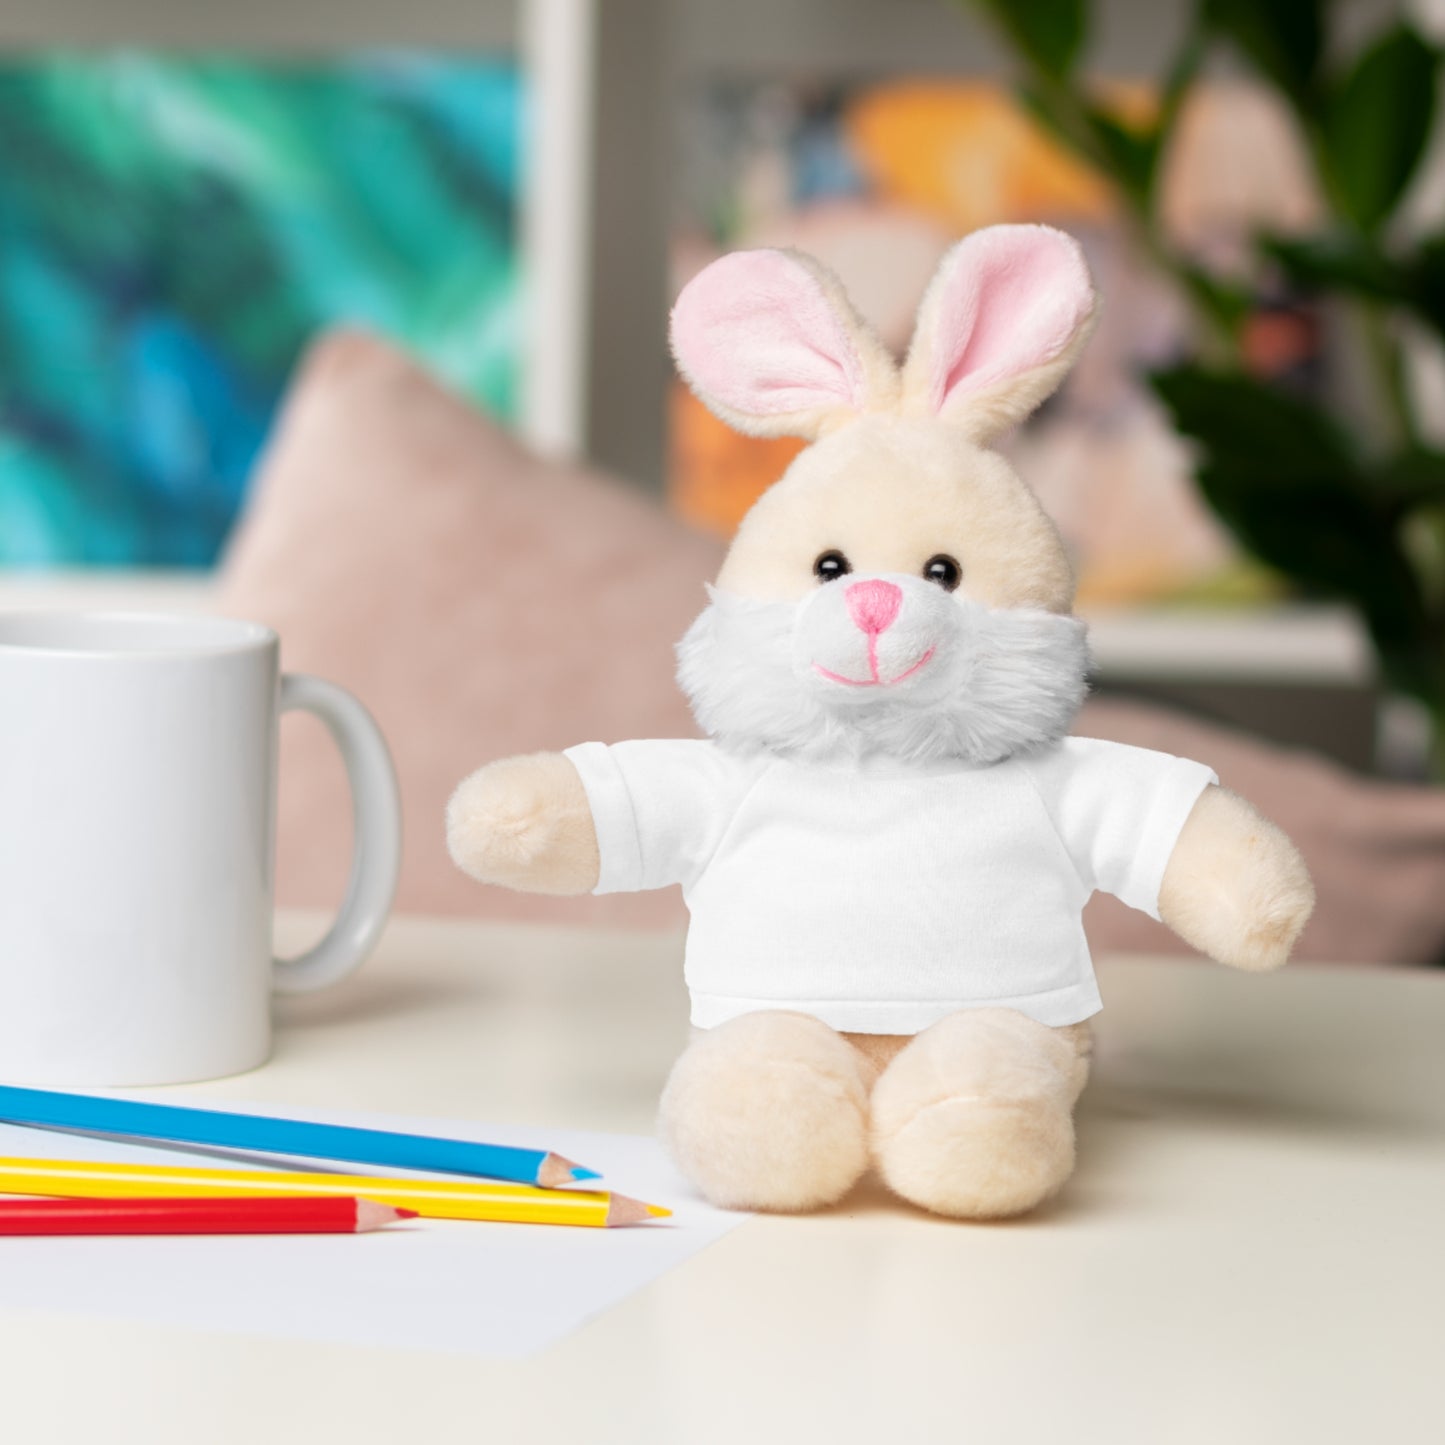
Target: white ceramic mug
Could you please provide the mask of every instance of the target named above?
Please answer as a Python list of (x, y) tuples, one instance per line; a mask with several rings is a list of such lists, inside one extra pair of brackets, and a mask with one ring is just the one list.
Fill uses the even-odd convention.
[[(312, 677), (279, 675), (277, 634), (258, 624), (206, 617), (20, 612), (0, 615), (0, 1082), (46, 1086), (156, 1085), (219, 1077), (256, 1067), (270, 1054), (272, 989), (308, 992), (353, 971), (373, 947), (394, 897), (400, 854), (400, 811), (394, 771), (382, 736), (362, 705), (341, 688)], [(291, 707), (320, 716), (339, 743), (353, 789), (356, 846), (347, 893), (335, 925), (314, 949), (290, 962), (272, 956), (274, 822), (279, 713)]]

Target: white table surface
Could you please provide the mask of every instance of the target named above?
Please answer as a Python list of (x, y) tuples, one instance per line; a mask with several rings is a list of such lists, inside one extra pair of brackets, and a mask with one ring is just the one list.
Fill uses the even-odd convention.
[[(0, 1312), (0, 1400), (4, 1440), (36, 1445), (142, 1440), (158, 1445), (571, 1440), (650, 1442), (962, 1442), (1110, 1441), (1166, 1445), (1437, 1440), (1445, 1429), (1445, 973), (1294, 968), (1270, 977), (1239, 976), (1202, 963), (1136, 959), (1102, 962), (1101, 1061), (1081, 1112), (1081, 1167), (1064, 1198), (1028, 1220), (975, 1227), (928, 1218), (870, 1189), (819, 1217), (756, 1219), (543, 1355), (515, 1363), (200, 1334), (163, 1327)], [(364, 972), (327, 994), (283, 1001), (276, 1058), (252, 1075), (174, 1091), (177, 1100), (255, 1100), (641, 1132), (686, 1024), (678, 938), (400, 920)]]

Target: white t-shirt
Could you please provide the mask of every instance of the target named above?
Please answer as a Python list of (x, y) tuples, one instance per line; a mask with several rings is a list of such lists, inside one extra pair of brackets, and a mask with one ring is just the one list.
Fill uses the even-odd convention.
[(911, 1034), (964, 1007), (1015, 1008), (1049, 1026), (1087, 1019), (1102, 1006), (1079, 915), (1091, 892), (1102, 889), (1155, 917), (1162, 875), (1189, 811), (1215, 775), (1200, 763), (1116, 743), (1070, 738), (1045, 751), (983, 767), (953, 763), (914, 768), (890, 762), (832, 767), (766, 756), (737, 757), (710, 742), (681, 740), (583, 744), (567, 750), (584, 783), (598, 835), (601, 865), (597, 894), (681, 885), (691, 914), (685, 967), (694, 1024), (708, 1028), (749, 1011), (779, 1008), (811, 1013), (836, 1029), (867, 1033)]

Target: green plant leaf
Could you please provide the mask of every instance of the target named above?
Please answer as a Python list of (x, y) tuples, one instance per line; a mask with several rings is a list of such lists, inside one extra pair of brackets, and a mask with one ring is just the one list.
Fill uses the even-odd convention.
[(1372, 239), (1356, 234), (1340, 232), (1304, 239), (1260, 238), (1261, 248), (1279, 263), (1289, 277), (1303, 287), (1321, 291), (1338, 291), (1380, 302), (1393, 303), (1405, 308), (1445, 339), (1445, 233), (1426, 237), (1404, 254), (1392, 255)]
[(1445, 232), (1420, 241), (1413, 257), (1406, 264), (1408, 279), (1407, 302), (1419, 317), (1434, 328), (1440, 337), (1445, 341)]
[(1324, 101), (1320, 121), (1323, 144), (1320, 160), (1335, 198), (1348, 217), (1368, 233), (1378, 228), (1395, 208), (1415, 170), (1428, 140), (1435, 103), (1437, 53), (1412, 27), (1400, 23), (1369, 46)]
[(1401, 300), (1407, 293), (1407, 279), (1402, 269), (1372, 242), (1357, 234), (1340, 232), (1302, 239), (1261, 236), (1259, 243), (1262, 249), (1277, 262), (1292, 281), (1304, 288), (1317, 291), (1340, 290), (1381, 300)]
[(1093, 134), (1095, 146), (1104, 159), (1107, 176), (1146, 204), (1151, 194), (1159, 152), (1159, 136), (1157, 132), (1140, 132), (1126, 127), (1097, 106), (1087, 106), (1084, 112)]
[(974, 7), (985, 12), (1004, 33), (1017, 51), (1032, 65), (1054, 79), (1063, 79), (1072, 70), (1085, 39), (1086, 23), (1086, 0), (971, 0)]
[(1328, 485), (1349, 491), (1362, 476), (1357, 453), (1347, 433), (1327, 414), (1305, 400), (1239, 372), (1211, 370), (1198, 365), (1184, 364), (1152, 373), (1150, 383), (1172, 413), (1180, 430), (1203, 444), (1214, 462), (1226, 462), (1239, 474), (1259, 473), (1264, 485), (1276, 489), (1297, 485)]
[(1323, 45), (1324, 28), (1322, 0), (1204, 0), (1203, 13), (1205, 23), (1217, 33), (1224, 35), (1307, 114), (1314, 109), (1316, 77)]
[(1445, 453), (1422, 447), (1413, 447), (1378, 466), (1376, 470), (1378, 495), (1401, 513), (1418, 506), (1437, 506), (1445, 502)]
[(1238, 373), (1220, 373), (1185, 364), (1149, 378), (1182, 432), (1201, 446), (1196, 478), (1209, 503), (1249, 552), (1310, 590), (1345, 599), (1359, 608), (1394, 685), (1438, 702), (1443, 658), (1433, 643), (1437, 632), (1398, 534), (1395, 508), (1377, 492), (1347, 435), (1331, 417), (1308, 402)]
[(1180, 261), (1174, 267), (1176, 277), (1187, 293), (1194, 298), (1196, 304), (1211, 316), (1231, 335), (1235, 335), (1256, 304), (1256, 297), (1249, 289), (1227, 278), (1213, 275), (1200, 267), (1188, 262)]
[(1022, 79), (1015, 88), (1015, 97), (1027, 115), (1059, 143), (1103, 174), (1104, 157), (1100, 153), (1081, 109), (1070, 91), (1060, 86), (1049, 83), (1038, 84)]

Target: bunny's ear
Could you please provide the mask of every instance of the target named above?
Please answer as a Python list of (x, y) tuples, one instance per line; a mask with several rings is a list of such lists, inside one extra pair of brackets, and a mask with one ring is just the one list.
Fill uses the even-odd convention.
[(1096, 314), (1096, 296), (1078, 243), (1061, 231), (1038, 225), (1001, 225), (979, 230), (954, 246), (945, 257), (924, 298), (903, 375), (903, 409), (907, 414), (936, 416), (959, 427), (984, 444), (1024, 418), (1059, 385), (1086, 340)]
[(684, 288), (671, 314), (671, 346), (679, 369), (699, 398), (723, 420), (742, 431), (759, 436), (799, 436), (810, 439), (864, 411), (892, 405), (898, 393), (897, 369), (879, 340), (857, 314), (834, 274), (807, 256), (783, 250), (756, 250), (731, 254), (710, 264)]

